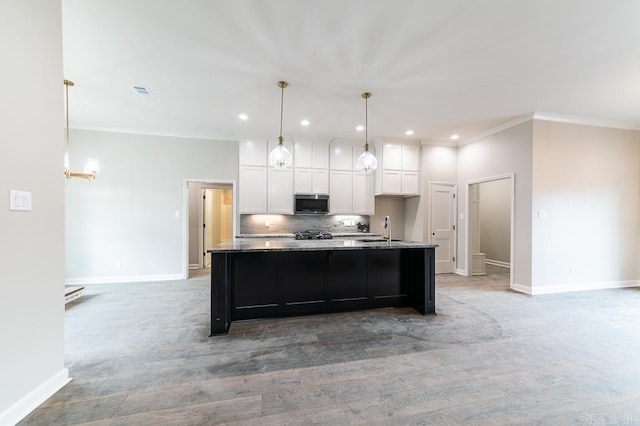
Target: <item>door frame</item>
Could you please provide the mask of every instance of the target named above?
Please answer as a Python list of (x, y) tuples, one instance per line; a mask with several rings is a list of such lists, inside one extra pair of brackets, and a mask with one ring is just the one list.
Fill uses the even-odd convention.
[[(198, 183), (216, 185), (223, 185), (227, 187), (231, 184), (232, 194), (232, 234), (234, 238), (236, 234), (238, 216), (237, 211), (237, 182), (234, 180), (212, 179), (190, 178), (183, 178), (183, 207), (182, 211), (183, 239), (182, 255), (183, 253), (182, 270), (182, 279), (187, 279), (189, 275), (189, 198), (188, 183)], [(202, 200), (200, 200), (199, 207), (199, 221), (201, 225), (203, 221), (202, 214)], [(199, 256), (200, 262), (202, 261), (201, 256)], [(199, 234), (201, 239), (203, 236)]]
[(433, 207), (432, 190), (432, 186), (435, 185), (449, 186), (453, 188), (455, 197), (453, 217), (453, 222), (456, 227), (453, 232), (452, 251), (456, 257), (454, 261), (454, 273), (456, 273), (459, 256), (457, 254), (457, 241), (458, 229), (457, 225), (458, 205), (458, 185), (454, 182), (446, 182), (430, 181), (428, 184), (429, 203), (428, 208), (429, 209), (428, 216), (429, 218), (427, 230), (428, 234), (428, 242), (433, 244), (433, 240), (432, 223), (433, 219), (432, 214)]
[(470, 243), (471, 239), (470, 234), (469, 218), (470, 204), (470, 186), (474, 184), (478, 184), (497, 180), (510, 179), (511, 186), (510, 193), (511, 198), (510, 203), (510, 283), (509, 281), (510, 288), (513, 288), (514, 281), (515, 259), (515, 176), (515, 172), (505, 174), (465, 181), (466, 196), (465, 209), (465, 249), (466, 253), (465, 260), (465, 269), (462, 275), (471, 276), (471, 259), (472, 251)]

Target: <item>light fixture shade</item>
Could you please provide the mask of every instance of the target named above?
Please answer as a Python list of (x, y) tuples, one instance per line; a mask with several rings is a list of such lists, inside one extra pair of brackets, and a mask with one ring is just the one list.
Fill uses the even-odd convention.
[(365, 172), (366, 173), (370, 173), (377, 169), (377, 162), (378, 164), (376, 157), (372, 153), (366, 150), (360, 154), (356, 161), (356, 170)]
[(289, 167), (292, 163), (292, 155), (290, 152), (283, 144), (279, 143), (271, 152), (269, 156), (269, 162), (273, 167), (278, 168), (285, 168)]
[(100, 169), (100, 167), (99, 160), (95, 158), (88, 158), (84, 163), (84, 172), (87, 173), (93, 173), (93, 174), (97, 173)]

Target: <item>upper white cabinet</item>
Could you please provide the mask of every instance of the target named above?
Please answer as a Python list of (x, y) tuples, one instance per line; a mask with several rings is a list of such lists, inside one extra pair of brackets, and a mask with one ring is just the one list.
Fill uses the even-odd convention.
[(330, 214), (351, 214), (353, 206), (353, 192), (352, 179), (353, 171), (333, 170), (330, 173)]
[(297, 141), (294, 145), (294, 193), (301, 194), (329, 194), (329, 144), (326, 142)]
[(351, 145), (343, 144), (331, 144), (330, 149), (330, 170), (345, 170), (352, 171), (354, 162), (353, 155), (353, 148)]
[(382, 154), (378, 160), (379, 164), (383, 165), (376, 170), (375, 195), (394, 195), (413, 196), (420, 195), (419, 180), (420, 146), (410, 144), (377, 142), (375, 151)]
[(245, 139), (239, 141), (239, 163), (242, 167), (243, 165), (252, 166), (267, 166), (268, 157), (267, 146), (267, 140), (253, 140)]
[[(278, 169), (268, 166), (268, 156), (271, 150), (276, 146), (277, 142), (273, 143), (260, 140), (253, 140), (245, 139), (239, 141), (239, 213), (244, 214), (264, 214), (268, 213), (293, 214), (293, 168)], [(293, 146), (285, 142), (285, 146), (292, 152)]]
[(360, 172), (353, 172), (352, 177), (352, 192), (353, 190), (352, 199), (352, 214), (369, 215), (375, 215), (374, 177), (372, 173), (367, 174)]

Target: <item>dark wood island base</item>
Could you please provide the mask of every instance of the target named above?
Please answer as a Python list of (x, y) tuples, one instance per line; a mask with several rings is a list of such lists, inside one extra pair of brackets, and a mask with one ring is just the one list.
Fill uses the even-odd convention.
[(434, 246), (418, 243), (394, 242), (390, 245), (363, 243), (351, 240), (351, 244), (304, 245), (298, 242), (271, 244), (264, 242), (252, 244), (234, 242), (230, 248), (218, 247), (209, 251), (212, 257), (211, 276), (211, 336), (228, 333), (231, 322), (237, 320), (304, 315), (392, 307), (412, 307), (421, 314), (435, 314)]

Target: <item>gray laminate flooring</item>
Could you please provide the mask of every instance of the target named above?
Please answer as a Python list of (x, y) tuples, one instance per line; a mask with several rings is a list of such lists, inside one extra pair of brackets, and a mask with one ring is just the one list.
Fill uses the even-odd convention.
[(209, 339), (208, 275), (200, 273), (185, 281), (87, 286), (84, 297), (66, 306), (66, 365), (75, 379), (27, 417), (21, 425), (188, 425), (229, 424), (246, 425), (321, 424), (331, 425), (474, 424), (530, 424), (553, 425), (581, 424), (616, 425), (640, 424), (640, 287), (531, 297), (508, 290), (508, 270), (488, 266), (489, 275), (479, 277), (437, 276), (437, 316), (422, 316), (408, 308), (233, 323), (229, 335)]

